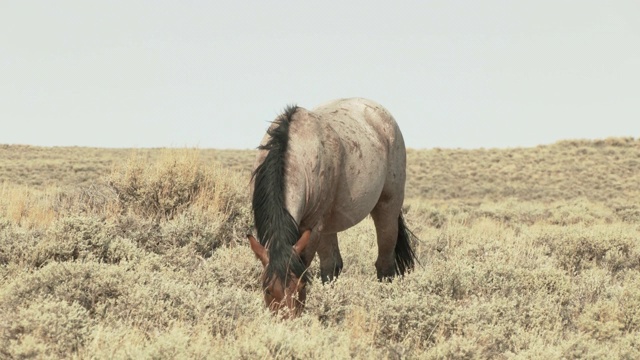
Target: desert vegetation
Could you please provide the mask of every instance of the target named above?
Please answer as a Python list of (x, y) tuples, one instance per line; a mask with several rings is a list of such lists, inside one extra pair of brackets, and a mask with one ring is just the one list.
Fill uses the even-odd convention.
[(406, 358), (503, 359), (640, 358), (640, 140), (628, 137), (599, 140), (573, 140), (532, 148), (459, 150), (455, 149), (408, 150), (406, 221), (419, 239), (416, 249), (421, 265), (405, 277), (388, 284), (375, 281), (375, 231), (369, 219), (339, 236), (345, 267), (340, 279), (324, 287), (318, 279), (311, 286), (304, 314), (296, 319), (284, 322), (270, 315), (263, 305), (258, 278), (262, 267), (246, 244), (244, 234), (252, 229), (248, 184), (254, 151), (191, 149), (137, 149), (48, 148), (0, 145), (0, 359), (74, 358), (157, 359), (262, 358)]

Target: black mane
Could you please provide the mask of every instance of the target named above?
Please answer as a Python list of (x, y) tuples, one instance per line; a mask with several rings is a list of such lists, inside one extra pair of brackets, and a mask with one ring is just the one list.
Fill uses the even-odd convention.
[(300, 237), (299, 228), (292, 216), (285, 207), (285, 159), (289, 137), (289, 129), (292, 117), (299, 108), (292, 105), (286, 107), (283, 113), (273, 122), (277, 125), (266, 132), (271, 137), (265, 145), (261, 145), (259, 149), (268, 151), (266, 158), (254, 171), (254, 191), (252, 203), (255, 224), (259, 241), (262, 245), (268, 247), (269, 263), (266, 268), (265, 285), (275, 277), (281, 281), (286, 287), (289, 271), (293, 272), (297, 277), (309, 282), (310, 280), (303, 260), (293, 252), (293, 246)]

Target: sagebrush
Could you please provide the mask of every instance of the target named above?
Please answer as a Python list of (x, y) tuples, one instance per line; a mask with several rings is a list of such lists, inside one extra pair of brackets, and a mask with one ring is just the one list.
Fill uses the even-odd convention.
[[(314, 282), (301, 318), (280, 322), (263, 307), (258, 278), (262, 267), (245, 242), (245, 233), (253, 231), (248, 190), (253, 151), (169, 150), (120, 151), (92, 149), (83, 164), (82, 148), (2, 147), (3, 152), (22, 156), (2, 159), (0, 209), (0, 358), (156, 358), (435, 358), (559, 358), (640, 358), (640, 168), (640, 141), (626, 138), (591, 141), (569, 141), (529, 149), (409, 150), (408, 199), (403, 207), (408, 225), (420, 239), (415, 249), (421, 265), (403, 278), (390, 283), (378, 283), (375, 273), (375, 230), (369, 219), (339, 236), (345, 268), (338, 280), (325, 286)], [(13, 177), (20, 166), (30, 170)], [(316, 261), (310, 271), (319, 273)], [(93, 169), (81, 176), (84, 167)]]

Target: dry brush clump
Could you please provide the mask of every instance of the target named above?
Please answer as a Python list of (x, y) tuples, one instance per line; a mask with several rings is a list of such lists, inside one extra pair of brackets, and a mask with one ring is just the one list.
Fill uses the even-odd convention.
[[(2, 192), (7, 195), (0, 202), (0, 265), (3, 285), (0, 292), (0, 309), (6, 321), (0, 332), (0, 347), (4, 352), (2, 357), (63, 357), (79, 352), (94, 336), (86, 334), (86, 329), (113, 319), (124, 326), (134, 326), (144, 332), (166, 327), (178, 319), (197, 319), (202, 308), (212, 308), (216, 300), (210, 287), (206, 292), (199, 286), (209, 279), (208, 273), (195, 284), (169, 281), (167, 275), (171, 277), (177, 272), (184, 276), (194, 273), (217, 248), (235, 243), (239, 233), (244, 234), (251, 225), (246, 206), (246, 187), (236, 174), (225, 171), (219, 166), (204, 166), (190, 151), (166, 154), (154, 166), (145, 166), (132, 160), (123, 168), (116, 168), (104, 182), (74, 189), (48, 188), (44, 191), (5, 185)], [(184, 295), (197, 297), (197, 301), (185, 304)], [(64, 320), (73, 318), (74, 324), (65, 324)], [(77, 342), (63, 339), (65, 333)], [(44, 213), (49, 214), (44, 220), (39, 217)], [(126, 177), (133, 172), (138, 178)], [(68, 332), (77, 328), (80, 333)], [(48, 314), (55, 309), (59, 314)]]
[(130, 242), (143, 249), (158, 254), (180, 251), (206, 257), (210, 256), (215, 248), (235, 241), (251, 228), (250, 214), (246, 206), (248, 194), (248, 181), (216, 165), (207, 166), (198, 160), (196, 150), (186, 150), (178, 152), (169, 152), (154, 163), (135, 155), (123, 166), (114, 168), (111, 174), (102, 181), (76, 188), (47, 188), (43, 190), (32, 190), (19, 186), (3, 186), (3, 197), (0, 201), (0, 215), (4, 245), (0, 251), (0, 263), (13, 259), (20, 259), (36, 267), (50, 260), (80, 260), (94, 258), (102, 262), (117, 262), (122, 257), (127, 258), (122, 249)]
[(188, 251), (208, 258), (214, 249), (224, 244), (235, 242), (251, 229), (250, 213), (246, 205), (248, 201), (248, 180), (218, 166), (205, 167), (200, 160), (196, 151), (169, 153), (152, 166), (134, 156), (124, 167), (116, 168), (108, 179), (108, 184), (115, 192), (119, 206), (116, 218), (116, 231), (122, 236), (130, 238), (146, 250), (159, 254), (168, 254), (177, 250), (176, 257), (184, 257)]

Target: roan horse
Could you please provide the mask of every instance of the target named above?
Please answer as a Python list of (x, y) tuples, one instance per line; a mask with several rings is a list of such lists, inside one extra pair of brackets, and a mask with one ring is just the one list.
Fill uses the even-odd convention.
[(338, 276), (343, 266), (336, 233), (352, 227), (371, 214), (377, 233), (378, 255), (375, 264), (378, 279), (383, 280), (413, 269), (415, 256), (410, 244), (412, 235), (405, 225), (401, 211), (404, 198), (406, 158), (404, 140), (396, 122), (387, 110), (375, 102), (360, 98), (334, 100), (309, 111), (301, 107), (289, 106), (270, 126), (259, 147), (252, 178), (252, 205), (258, 241), (251, 235), (247, 235), (251, 248), (264, 267), (262, 276), (265, 304), (275, 312), (285, 307), (292, 311), (286, 314), (296, 316), (302, 311), (306, 297), (306, 285), (312, 280), (307, 270), (316, 252), (320, 260), (321, 276), (323, 283)]

